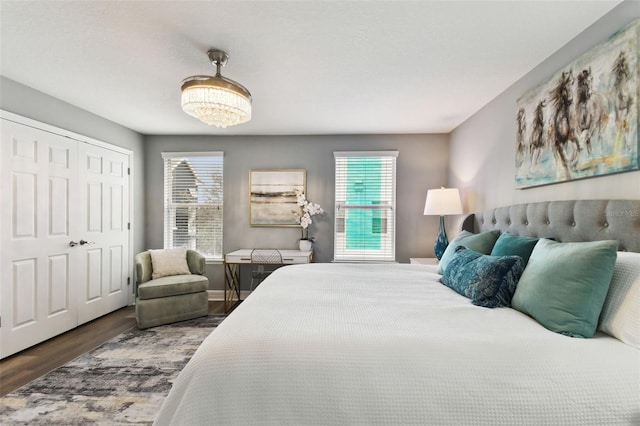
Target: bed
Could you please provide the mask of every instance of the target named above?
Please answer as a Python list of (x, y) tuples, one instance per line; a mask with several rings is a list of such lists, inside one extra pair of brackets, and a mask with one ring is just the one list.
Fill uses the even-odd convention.
[[(615, 318), (614, 331), (602, 332), (600, 323), (592, 338), (578, 338), (552, 331), (531, 316), (511, 307), (486, 308), (441, 283), (440, 265), (320, 264), (286, 266), (273, 273), (204, 341), (175, 382), (156, 419), (156, 424), (285, 425), (329, 424), (334, 425), (450, 424), (455, 425), (538, 424), (640, 424), (640, 348), (634, 343), (640, 333), (640, 200), (592, 200), (588, 201), (556, 201), (499, 208), (469, 216), (464, 223), (465, 230), (478, 235), (496, 230), (513, 235), (550, 238), (545, 244), (609, 240), (619, 241), (612, 280), (625, 281), (624, 289), (613, 295), (608, 291), (602, 312), (625, 308), (624, 324)], [(521, 278), (539, 261), (535, 248)], [(457, 250), (453, 256), (470, 251), (466, 248)]]

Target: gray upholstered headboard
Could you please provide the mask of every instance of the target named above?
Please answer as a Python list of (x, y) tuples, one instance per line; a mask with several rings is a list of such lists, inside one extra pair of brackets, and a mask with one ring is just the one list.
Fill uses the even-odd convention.
[(496, 208), (469, 215), (463, 222), (462, 228), (471, 232), (481, 232), (495, 229), (521, 236), (551, 237), (560, 242), (571, 242), (616, 239), (619, 243), (619, 250), (626, 251), (640, 252), (640, 200), (574, 200), (572, 201), (558, 201), (540, 202)]

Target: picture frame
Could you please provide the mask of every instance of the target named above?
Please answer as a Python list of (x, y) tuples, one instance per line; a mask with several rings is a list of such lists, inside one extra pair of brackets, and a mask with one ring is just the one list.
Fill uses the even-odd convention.
[(636, 170), (640, 169), (640, 142), (638, 125), (640, 92), (640, 76), (637, 71), (640, 54), (640, 20), (634, 20), (606, 40), (586, 52), (552, 75), (550, 79), (523, 94), (516, 102), (516, 140), (515, 177), (516, 189), (520, 189)]
[(296, 191), (306, 192), (306, 169), (251, 169), (250, 173), (249, 210), (250, 226), (300, 227), (299, 219), (294, 215), (299, 210), (297, 204)]

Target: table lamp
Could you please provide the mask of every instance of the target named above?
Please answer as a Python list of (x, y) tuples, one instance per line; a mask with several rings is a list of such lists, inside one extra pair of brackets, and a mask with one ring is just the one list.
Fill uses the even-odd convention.
[(460, 197), (458, 189), (454, 188), (446, 188), (442, 187), (441, 189), (434, 189), (428, 190), (424, 210), (424, 215), (440, 215), (440, 229), (434, 247), (435, 255), (439, 261), (449, 243), (446, 234), (444, 223), (444, 216), (462, 214), (462, 209)]

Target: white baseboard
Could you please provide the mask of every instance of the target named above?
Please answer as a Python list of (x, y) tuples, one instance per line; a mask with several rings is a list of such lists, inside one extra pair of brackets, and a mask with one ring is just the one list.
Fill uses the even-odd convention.
[[(208, 300), (211, 301), (224, 301), (224, 290), (207, 290), (208, 294)], [(241, 296), (242, 300), (243, 300), (250, 295), (251, 291), (241, 291)]]

